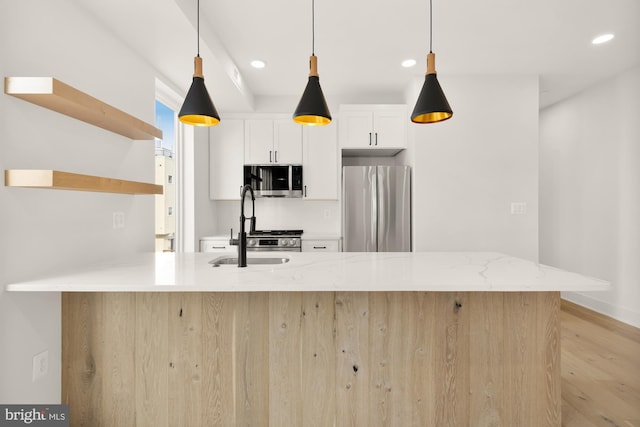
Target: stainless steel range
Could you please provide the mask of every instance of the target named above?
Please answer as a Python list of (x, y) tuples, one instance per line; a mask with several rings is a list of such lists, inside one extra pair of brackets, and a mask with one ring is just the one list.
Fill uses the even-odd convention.
[(304, 230), (257, 230), (247, 235), (247, 251), (276, 251), (301, 252), (301, 236)]

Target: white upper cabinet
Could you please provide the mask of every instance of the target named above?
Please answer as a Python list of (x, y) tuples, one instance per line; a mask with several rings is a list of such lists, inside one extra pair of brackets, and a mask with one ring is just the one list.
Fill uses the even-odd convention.
[(209, 133), (210, 141), (210, 198), (213, 200), (239, 200), (243, 179), (244, 149), (244, 120), (226, 119), (221, 121), (219, 125), (211, 128)]
[(407, 147), (407, 131), (409, 118), (406, 105), (341, 105), (339, 112), (339, 137), (341, 149), (358, 150), (362, 155), (364, 150), (375, 152), (379, 155), (388, 154), (394, 154)]
[(267, 164), (273, 162), (273, 147), (274, 137), (273, 120), (269, 119), (251, 119), (244, 121), (245, 130), (244, 137), (244, 158), (246, 164)]
[(304, 155), (303, 170), (303, 197), (307, 200), (338, 200), (338, 147), (336, 126), (333, 124), (325, 126), (318, 126), (304, 127), (303, 134), (303, 151)]
[(245, 121), (245, 164), (302, 164), (302, 131), (301, 126), (295, 123), (290, 119), (249, 119)]
[(294, 122), (290, 119), (280, 119), (274, 120), (274, 149), (275, 153), (274, 160), (275, 163), (290, 164), (302, 164), (303, 156), (302, 133), (302, 126)]

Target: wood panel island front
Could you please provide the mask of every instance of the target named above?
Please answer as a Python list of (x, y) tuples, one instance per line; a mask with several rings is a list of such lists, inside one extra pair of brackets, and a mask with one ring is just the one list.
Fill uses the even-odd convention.
[(7, 285), (9, 291), (62, 292), (62, 402), (70, 405), (71, 426), (292, 426), (426, 426), (561, 427), (559, 312), (561, 291), (607, 290), (609, 283), (499, 253), (470, 253), (286, 253), (290, 261), (284, 264), (252, 266), (242, 269), (231, 266), (211, 267), (211, 254), (145, 254), (131, 259), (33, 281)]

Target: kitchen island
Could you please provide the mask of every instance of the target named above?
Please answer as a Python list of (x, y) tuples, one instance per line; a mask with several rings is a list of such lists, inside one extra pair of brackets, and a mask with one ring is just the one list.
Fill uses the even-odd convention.
[(63, 292), (63, 379), (62, 402), (70, 405), (71, 425), (110, 426), (500, 426), (560, 426), (560, 360), (559, 323), (560, 291), (606, 290), (609, 283), (501, 254), (499, 253), (286, 253), (289, 263), (238, 268), (234, 266), (211, 267), (212, 254), (143, 254), (135, 258), (7, 286), (10, 291)]

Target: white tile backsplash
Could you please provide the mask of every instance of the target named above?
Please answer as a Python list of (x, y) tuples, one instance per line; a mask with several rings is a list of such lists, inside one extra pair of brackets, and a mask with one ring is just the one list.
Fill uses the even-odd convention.
[[(302, 229), (307, 232), (339, 234), (340, 230), (339, 201), (308, 201), (300, 199), (289, 199), (257, 198), (255, 204), (257, 223), (257, 229)], [(226, 235), (232, 226), (235, 234), (239, 227), (240, 201), (217, 201), (216, 206), (216, 234)], [(248, 197), (245, 203), (245, 216), (251, 216), (251, 202)]]

